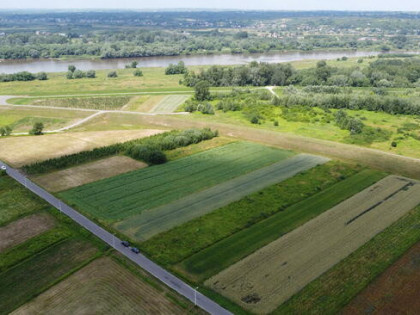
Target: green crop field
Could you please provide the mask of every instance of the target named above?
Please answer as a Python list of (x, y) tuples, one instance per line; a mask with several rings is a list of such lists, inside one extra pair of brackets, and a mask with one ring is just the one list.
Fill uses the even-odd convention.
[(90, 214), (99, 219), (110, 221), (121, 220), (131, 215), (138, 214), (145, 210), (169, 203), (193, 193), (282, 160), (293, 155), (292, 152), (273, 148), (253, 143), (241, 142), (236, 142), (164, 164), (128, 173), (79, 187), (60, 193), (63, 198), (83, 211)]
[(119, 110), (131, 100), (131, 96), (103, 96), (99, 97), (76, 97), (38, 98), (16, 98), (8, 100), (9, 103), (19, 105), (25, 105), (50, 106), (54, 107), (75, 108), (87, 109), (108, 110)]
[(69, 240), (54, 246), (53, 246), (18, 265), (0, 274), (0, 314), (6, 314), (26, 302), (44, 290), (48, 286), (54, 283), (55, 281), (94, 256), (97, 250), (89, 244), (75, 240)]
[(334, 206), (373, 184), (385, 176), (387, 174), (373, 170), (364, 170), (333, 186), (274, 215), (247, 229), (245, 229), (205, 249), (182, 262), (179, 267), (184, 270), (186, 274), (193, 275), (194, 278), (204, 280), (243, 258), (260, 248), (308, 221)]
[(317, 156), (307, 155), (302, 154), (235, 178), (217, 185), (210, 188), (157, 208), (143, 211), (141, 214), (130, 217), (115, 225), (119, 229), (136, 240), (143, 241), (157, 234), (188, 221), (206, 214), (214, 210), (231, 203), (268, 186), (275, 184), (306, 170), (328, 161), (328, 159)]
[(288, 179), (280, 183), (273, 185), (205, 215), (185, 223), (170, 230), (162, 233), (141, 244), (141, 248), (156, 260), (166, 265), (172, 265), (217, 242), (278, 212), (283, 210), (289, 206), (328, 188), (338, 182), (361, 171), (359, 167), (334, 161), (330, 161)]

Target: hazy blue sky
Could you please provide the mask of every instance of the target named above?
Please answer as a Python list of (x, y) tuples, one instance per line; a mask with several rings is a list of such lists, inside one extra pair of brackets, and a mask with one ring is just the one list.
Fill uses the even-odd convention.
[(0, 0), (0, 9), (7, 9), (14, 8), (27, 9), (31, 8), (40, 9), (58, 8), (63, 9), (70, 8), (74, 9), (81, 8), (127, 9), (162, 9), (185, 8), (238, 9), (287, 10), (386, 10), (409, 11), (420, 11), (420, 0), (401, 0), (397, 1), (385, 0), (209, 0), (123, 0), (38, 0), (20, 0), (16, 1), (4, 0)]

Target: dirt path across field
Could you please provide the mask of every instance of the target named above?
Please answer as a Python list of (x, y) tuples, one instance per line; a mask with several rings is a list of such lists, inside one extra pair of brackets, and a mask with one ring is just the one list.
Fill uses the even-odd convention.
[(313, 280), (350, 254), (388, 226), (397, 220), (420, 203), (420, 183), (405, 178), (394, 176), (389, 176), (336, 206), (288, 234), (275, 241), (209, 279), (205, 284), (236, 302), (243, 307), (256, 313), (263, 314), (269, 313)]

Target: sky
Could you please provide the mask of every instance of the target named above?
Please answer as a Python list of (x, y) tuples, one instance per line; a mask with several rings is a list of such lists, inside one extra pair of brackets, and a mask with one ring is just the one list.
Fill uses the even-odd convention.
[(0, 9), (179, 9), (184, 8), (207, 9), (232, 9), (255, 10), (358, 10), (381, 11), (420, 11), (420, 0), (401, 0), (397, 1), (385, 0), (210, 0), (139, 0), (53, 0), (22, 0), (16, 1), (4, 0), (0, 0)]

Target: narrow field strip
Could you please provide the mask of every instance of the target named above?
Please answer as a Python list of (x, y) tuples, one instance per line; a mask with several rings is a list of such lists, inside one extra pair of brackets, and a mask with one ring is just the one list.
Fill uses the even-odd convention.
[(185, 311), (167, 298), (164, 293), (151, 286), (108, 257), (96, 259), (88, 265), (23, 306), (11, 314), (131, 314), (184, 314)]
[(189, 98), (192, 96), (188, 95), (168, 95), (163, 98), (150, 112), (157, 113), (171, 113), (173, 112), (182, 104)]
[[(389, 176), (338, 205), (290, 233), (266, 246), (234, 265), (208, 280), (206, 284), (218, 292), (227, 296), (243, 307), (251, 311), (265, 314), (274, 311), (278, 306), (300, 290), (305, 286), (363, 245), (377, 234), (396, 221), (420, 203), (420, 183), (416, 182), (405, 190), (401, 190), (410, 180), (395, 176)], [(350, 224), (346, 225), (348, 221), (381, 200), (386, 200), (373, 210), (366, 213), (361, 217)]]
[(290, 157), (294, 153), (257, 144), (244, 142), (236, 142), (227, 145), (196, 154), (174, 161), (121, 175), (79, 187), (60, 193), (62, 197), (82, 210), (92, 214), (100, 219), (113, 220), (120, 220), (132, 215), (138, 214), (145, 210), (153, 208), (182, 198), (190, 194), (204, 189)]
[(317, 194), (291, 206), (256, 224), (216, 243), (181, 262), (177, 267), (185, 274), (195, 279), (203, 280), (208, 278), (244, 258), (259, 249), (319, 215), (320, 214), (378, 181), (383, 178), (386, 174), (372, 170), (364, 170), (332, 186)]
[(44, 251), (17, 265), (13, 268), (0, 273), (0, 314), (7, 314), (23, 304), (30, 300), (35, 296), (42, 292), (43, 289), (84, 262), (92, 257), (97, 253), (97, 249), (81, 241), (73, 240), (69, 240), (51, 247)]
[(328, 161), (328, 159), (322, 157), (302, 154), (291, 158), (252, 172), (223, 183), (163, 206), (153, 209), (143, 211), (140, 215), (130, 217), (114, 226), (120, 230), (139, 241), (144, 241), (155, 235), (188, 221), (206, 214), (214, 210), (240, 199), (245, 196), (260, 190), (268, 186), (275, 184), (306, 170)]
[(52, 217), (44, 213), (40, 213), (42, 214), (37, 214), (26, 216), (3, 227), (0, 227), (0, 253), (9, 248), (20, 244), (31, 238), (36, 236), (54, 227), (55, 221)]

